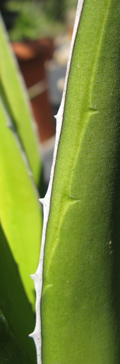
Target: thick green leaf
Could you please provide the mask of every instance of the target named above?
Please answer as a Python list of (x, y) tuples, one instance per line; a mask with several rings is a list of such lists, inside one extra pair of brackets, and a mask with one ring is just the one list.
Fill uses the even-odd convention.
[[(10, 364), (17, 363), (27, 364), (28, 363), (35, 364), (35, 347), (33, 342), (28, 336), (34, 326), (34, 315), (24, 290), (18, 270), (18, 268), (14, 260), (9, 247), (4, 233), (0, 224), (0, 308), (6, 317), (9, 324), (9, 330), (6, 324), (5, 319), (0, 312), (0, 363), (2, 364), (6, 363)], [(10, 332), (14, 333), (14, 337), (12, 336)]]
[(17, 132), (28, 159), (36, 184), (39, 185), (40, 180), (41, 168), (40, 153), (39, 149), (38, 142), (32, 117), (27, 98), (27, 94), (20, 75), (19, 73), (18, 66), (15, 60), (10, 47), (4, 27), (3, 23), (0, 17), (0, 65), (1, 81), (0, 79), (1, 87), (1, 93), (12, 120), (15, 124)]
[(120, 48), (119, 44), (120, 34), (120, 4), (118, 0), (103, 0), (99, 1), (85, 0), (75, 43), (68, 84), (63, 124), (58, 152), (52, 191), (51, 206), (47, 230), (44, 260), (42, 302), (41, 310), (42, 314), (42, 363), (47, 364), (102, 364), (119, 364), (120, 360), (120, 231), (119, 223), (120, 219), (120, 148), (119, 144), (120, 136)]
[(8, 127), (9, 121), (6, 112), (4, 111), (2, 103), (0, 103), (0, 211), (1, 223), (15, 260), (18, 265), (20, 273), (26, 292), (31, 303), (34, 304), (34, 288), (32, 279), (30, 278), (30, 274), (35, 272), (38, 262), (42, 225), (42, 214), (38, 200), (38, 195), (32, 181), (18, 142), (12, 129)]

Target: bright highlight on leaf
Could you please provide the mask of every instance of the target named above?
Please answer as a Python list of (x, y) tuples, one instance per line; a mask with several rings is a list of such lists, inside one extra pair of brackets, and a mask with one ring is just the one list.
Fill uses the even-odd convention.
[(1, 222), (15, 260), (18, 265), (24, 287), (31, 303), (34, 304), (34, 291), (33, 282), (30, 277), (31, 269), (34, 273), (37, 265), (40, 246), (40, 242), (42, 225), (42, 220), (39, 202), (37, 193), (31, 179), (21, 152), (20, 147), (12, 129), (8, 126), (9, 120), (1, 102), (0, 107), (0, 134), (1, 138), (0, 145), (0, 212)]
[(35, 130), (35, 126), (33, 123), (32, 117), (30, 109), (28, 102), (28, 97), (24, 87), (22, 79), (19, 72), (16, 60), (15, 60), (9, 45), (8, 42), (3, 23), (0, 17), (0, 71), (1, 75), (0, 82), (0, 91), (3, 100), (10, 116), (15, 125), (16, 130), (24, 150), (27, 156), (28, 161), (33, 174), (33, 176), (38, 187), (40, 180), (41, 168), (40, 153), (38, 145), (38, 142)]

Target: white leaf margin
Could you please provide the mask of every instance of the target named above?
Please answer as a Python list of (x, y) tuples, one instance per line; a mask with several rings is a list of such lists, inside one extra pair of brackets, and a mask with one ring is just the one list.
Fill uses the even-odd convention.
[(43, 224), (43, 228), (41, 246), (40, 256), (39, 263), (37, 270), (35, 274), (31, 275), (31, 277), (34, 281), (35, 288), (36, 294), (36, 323), (35, 328), (33, 333), (28, 336), (33, 338), (36, 346), (37, 356), (37, 364), (42, 364), (42, 357), (41, 353), (42, 349), (42, 340), (41, 317), (41, 300), (43, 281), (43, 271), (44, 251), (45, 247), (46, 235), (48, 221), (50, 209), (51, 198), (53, 182), (57, 155), (60, 137), (62, 128), (64, 112), (65, 103), (66, 97), (67, 87), (69, 76), (72, 57), (74, 47), (78, 28), (85, 0), (78, 0), (78, 2), (73, 33), (70, 48), (69, 56), (68, 60), (65, 80), (63, 93), (60, 107), (57, 115), (55, 116), (56, 120), (56, 137), (53, 157), (53, 161), (51, 171), (50, 180), (47, 192), (44, 198), (39, 200), (43, 205), (43, 213), (44, 217)]

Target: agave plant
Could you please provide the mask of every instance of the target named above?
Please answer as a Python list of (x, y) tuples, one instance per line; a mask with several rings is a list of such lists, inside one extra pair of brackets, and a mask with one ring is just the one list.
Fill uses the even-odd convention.
[(119, 363), (120, 345), (120, 267), (119, 263), (120, 255), (120, 230), (119, 226), (120, 212), (119, 186), (120, 164), (120, 81), (119, 48), (120, 29), (119, 25), (120, 17), (120, 3), (115, 0), (103, 0), (99, 1), (89, 0), (79, 0), (77, 10), (62, 102), (57, 117), (57, 131), (53, 165), (49, 187), (43, 202), (44, 214), (44, 221), (40, 262), (34, 277), (37, 297), (36, 304), (37, 317), (35, 330), (32, 335), (36, 343), (38, 359), (38, 364), (71, 364), (75, 363), (82, 364), (114, 364)]
[[(50, 182), (46, 196), (43, 200), (44, 219), (40, 259), (37, 271), (33, 276), (36, 292), (36, 326), (32, 335), (36, 344), (38, 364), (102, 364), (119, 364), (120, 338), (119, 332), (120, 276), (119, 259), (120, 231), (119, 226), (120, 204), (119, 192), (120, 160), (119, 148), (120, 136), (120, 84), (119, 47), (120, 29), (119, 25), (120, 13), (120, 6), (118, 0), (79, 0), (77, 10), (64, 90), (61, 104), (57, 117), (57, 126), (55, 150)], [(40, 209), (35, 189), (35, 183), (31, 179), (20, 149), (21, 143), (25, 151), (26, 136), (23, 141), (18, 124), (16, 129), (5, 127), (13, 113), (11, 113), (9, 89), (12, 84), (10, 80), (6, 99), (2, 88), (1, 119), (3, 123), (1, 127), (2, 135), (0, 149), (0, 186), (1, 240), (2, 254), (0, 254), (1, 288), (2, 297), (0, 301), (2, 313), (0, 317), (5, 339), (9, 348), (12, 358), (8, 358), (8, 354), (0, 346), (1, 363), (6, 357), (10, 363), (35, 363), (35, 353), (30, 341), (27, 337), (28, 327), (33, 325), (33, 313), (28, 302), (34, 303), (31, 292), (32, 286), (27, 283), (29, 268), (25, 271), (25, 250), (29, 255), (29, 263), (32, 259), (32, 246), (35, 252), (34, 260), (39, 255), (33, 244), (38, 242), (40, 234)], [(11, 330), (18, 340), (20, 346), (8, 331), (5, 316)], [(33, 172), (30, 156), (27, 151), (27, 159)], [(28, 223), (27, 214), (34, 212)], [(30, 251), (29, 240), (32, 234), (33, 238)], [(22, 203), (22, 198), (24, 214), (20, 214)], [(14, 175), (18, 178), (17, 182), (13, 182)], [(16, 248), (15, 242), (19, 236), (19, 241)], [(6, 85), (8, 80), (10, 72), (6, 78)], [(14, 206), (14, 214), (10, 214)], [(31, 207), (27, 201), (32, 201)], [(18, 194), (19, 189), (24, 191)], [(8, 147), (7, 156), (5, 153)], [(11, 99), (14, 104), (12, 95)]]

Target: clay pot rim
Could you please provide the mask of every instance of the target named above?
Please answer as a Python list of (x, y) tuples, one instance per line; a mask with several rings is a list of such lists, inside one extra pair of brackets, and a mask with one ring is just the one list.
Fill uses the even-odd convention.
[(28, 40), (17, 42), (12, 42), (12, 47), (18, 59), (22, 61), (28, 61), (28, 60), (44, 56), (48, 53), (47, 48), (51, 46), (52, 46), (53, 49), (53, 42), (52, 38), (48, 38), (47, 36), (47, 38), (32, 40)]

